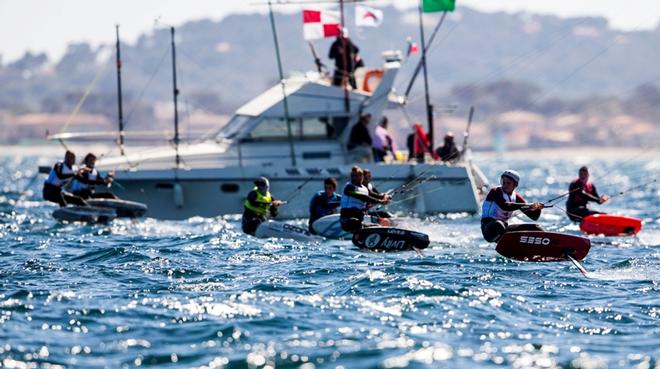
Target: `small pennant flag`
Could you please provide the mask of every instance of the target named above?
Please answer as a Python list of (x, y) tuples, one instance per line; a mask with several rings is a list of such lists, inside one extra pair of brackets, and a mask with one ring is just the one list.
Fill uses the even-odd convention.
[(339, 13), (334, 11), (320, 10), (303, 10), (303, 34), (305, 40), (311, 40), (339, 36), (340, 34), (340, 26)]
[(423, 12), (454, 11), (455, 9), (455, 0), (423, 0), (422, 9), (423, 7)]
[(417, 44), (418, 43), (413, 42), (411, 38), (408, 38), (407, 41), (408, 46), (407, 49), (406, 57), (410, 56), (412, 54), (416, 54), (419, 50)]
[(369, 27), (378, 27), (382, 22), (383, 18), (383, 14), (382, 10), (360, 5), (355, 5), (355, 18), (356, 26)]

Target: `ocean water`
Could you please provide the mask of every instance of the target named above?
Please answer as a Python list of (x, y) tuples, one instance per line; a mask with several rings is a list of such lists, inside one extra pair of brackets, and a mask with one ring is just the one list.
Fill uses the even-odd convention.
[[(0, 263), (0, 368), (15, 368), (465, 368), (660, 368), (660, 188), (657, 183), (630, 191), (603, 206), (602, 210), (644, 218), (645, 225), (638, 237), (592, 237), (592, 250), (583, 263), (593, 276), (585, 279), (570, 263), (526, 263), (507, 260), (481, 239), (478, 217), (464, 214), (401, 219), (404, 226), (428, 233), (433, 243), (422, 255), (410, 252), (384, 254), (360, 251), (347, 241), (324, 241), (313, 245), (282, 239), (258, 239), (241, 234), (238, 217), (194, 218), (185, 221), (119, 220), (107, 225), (60, 224), (50, 217), (54, 206), (40, 201), (40, 179), (30, 183), (39, 158), (0, 158)], [(601, 192), (613, 194), (659, 177), (660, 159), (644, 157), (631, 160), (598, 160), (587, 158), (565, 160), (494, 158), (477, 161), (491, 179), (508, 166), (522, 172), (521, 193), (530, 200), (544, 200), (564, 192), (580, 164), (589, 162), (594, 180)], [(540, 222), (550, 230), (579, 234), (578, 227), (570, 223), (559, 208), (545, 209)]]

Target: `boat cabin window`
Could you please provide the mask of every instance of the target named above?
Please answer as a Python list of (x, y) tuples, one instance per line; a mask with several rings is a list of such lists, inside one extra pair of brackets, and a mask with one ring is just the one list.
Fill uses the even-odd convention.
[[(288, 137), (288, 128), (285, 119), (267, 118), (261, 121), (250, 133), (248, 137), (252, 139), (287, 139)], [(294, 119), (290, 119), (291, 133), (294, 138), (295, 138), (300, 136), (300, 124)]]
[[(314, 140), (335, 139), (341, 135), (347, 124), (348, 118), (307, 117), (306, 117), (304, 118), (294, 118), (290, 119), (291, 133), (295, 140)], [(281, 118), (264, 118), (249, 134), (246, 140), (288, 140), (288, 132), (285, 120)]]
[(245, 125), (252, 117), (241, 115), (235, 115), (218, 133), (216, 137), (219, 140), (223, 138), (227, 138), (229, 139), (233, 138), (243, 129)]

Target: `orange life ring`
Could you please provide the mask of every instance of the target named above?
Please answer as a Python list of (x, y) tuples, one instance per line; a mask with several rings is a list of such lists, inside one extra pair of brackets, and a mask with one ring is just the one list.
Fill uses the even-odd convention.
[(381, 69), (371, 69), (365, 73), (362, 89), (363, 91), (368, 92), (372, 92), (372, 89), (369, 82), (371, 78), (375, 77), (376, 78), (380, 81), (384, 75), (384, 71)]

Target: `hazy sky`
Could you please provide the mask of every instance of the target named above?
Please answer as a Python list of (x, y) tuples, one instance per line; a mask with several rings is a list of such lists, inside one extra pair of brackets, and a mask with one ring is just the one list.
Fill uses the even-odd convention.
[[(195, 19), (209, 17), (217, 20), (231, 13), (265, 11), (264, 0), (68, 0), (0, 0), (0, 51), (3, 63), (16, 59), (28, 50), (35, 52), (46, 51), (51, 57), (59, 58), (70, 41), (87, 41), (95, 44), (114, 41), (114, 24), (120, 23), (123, 41), (132, 42), (141, 34), (153, 29), (155, 19), (160, 18), (162, 23), (176, 25)], [(660, 1), (654, 0), (457, 0), (458, 6), (465, 5), (485, 11), (523, 11), (564, 16), (594, 15), (607, 17), (615, 28), (630, 30), (655, 28), (660, 18)], [(416, 0), (373, 1), (367, 2), (375, 6), (392, 3), (400, 7), (415, 6)], [(279, 6), (290, 11), (297, 11), (300, 7)]]

